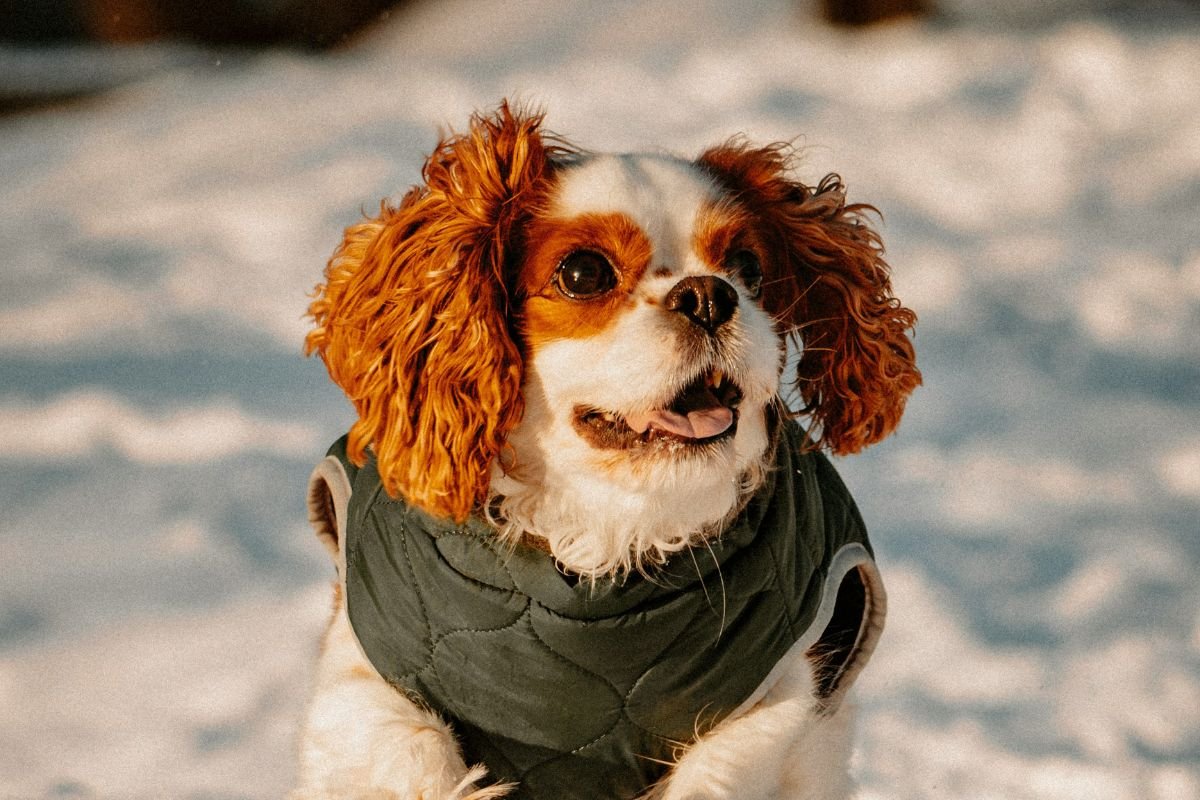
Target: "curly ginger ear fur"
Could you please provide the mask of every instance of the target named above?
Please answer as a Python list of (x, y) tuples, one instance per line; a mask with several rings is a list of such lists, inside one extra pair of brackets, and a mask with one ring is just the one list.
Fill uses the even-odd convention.
[(809, 415), (821, 428), (815, 442), (838, 454), (854, 453), (889, 436), (900, 421), (908, 395), (922, 382), (908, 333), (916, 324), (916, 314), (894, 297), (880, 237), (864, 222), (871, 205), (846, 205), (844, 187), (837, 175), (828, 175), (814, 188), (789, 179), (793, 151), (785, 143), (756, 148), (736, 140), (704, 152), (697, 162), (727, 188), (763, 222), (773, 263), (765, 263), (764, 295), (767, 309), (799, 347), (801, 354), (792, 380), (805, 406), (798, 413)]
[(461, 521), (485, 498), (492, 464), (522, 412), (521, 393), (522, 357), (509, 325), (510, 266), (520, 254), (517, 230), (550, 171), (550, 149), (539, 132), (542, 115), (513, 113), (505, 103), (491, 116), (473, 116), (469, 132), (443, 139), (423, 166), (424, 185), (412, 188), (396, 208), (383, 203), (379, 216), (348, 228), (308, 311), (317, 325), (306, 338), (306, 354), (319, 353), (333, 379), (346, 393), (359, 413), (348, 438), (348, 456), (361, 466), (371, 445), (385, 490), (432, 514)]

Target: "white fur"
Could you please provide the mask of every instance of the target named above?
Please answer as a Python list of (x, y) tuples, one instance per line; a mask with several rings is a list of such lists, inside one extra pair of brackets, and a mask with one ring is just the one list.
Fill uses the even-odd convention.
[(655, 246), (655, 265), (683, 265), (696, 263), (696, 255), (692, 252), (686, 235), (690, 234), (696, 212), (705, 201), (717, 199), (719, 194), (713, 182), (688, 162), (670, 156), (637, 154), (596, 154), (582, 157), (559, 181), (550, 208), (552, 214), (565, 219), (587, 213), (619, 213), (629, 217), (648, 235)]
[[(524, 386), (525, 416), (509, 437), (507, 460), (495, 467), (491, 489), (499, 505), (499, 536), (540, 535), (565, 569), (593, 577), (644, 565), (719, 529), (761, 477), (768, 446), (766, 409), (776, 396), (784, 352), (773, 323), (735, 278), (740, 297), (727, 347), (708, 364), (698, 364), (683, 355), (674, 313), (663, 308), (663, 298), (682, 277), (718, 273), (692, 249), (693, 231), (700, 209), (717, 196), (712, 182), (688, 162), (657, 156), (590, 156), (566, 172), (551, 205), (552, 213), (565, 219), (589, 212), (620, 212), (635, 220), (654, 245), (653, 263), (634, 292), (632, 302), (607, 329), (589, 338), (545, 343), (527, 357)], [(352, 632), (340, 598), (325, 642), (303, 746), (301, 786), (292, 798), (395, 798), (399, 800), (475, 800), (500, 793), (502, 789), (475, 790), (480, 774), (464, 764), (450, 728), (385, 682), (364, 657)], [(797, 649), (772, 674), (757, 703), (700, 738), (646, 797), (658, 800), (830, 800), (847, 796), (851, 721), (846, 703), (832, 717), (819, 714), (810, 661)], [(626, 414), (663, 407), (700, 369), (719, 368), (745, 391), (737, 433), (707, 459), (636, 459), (593, 448), (572, 428), (572, 408), (583, 403)]]

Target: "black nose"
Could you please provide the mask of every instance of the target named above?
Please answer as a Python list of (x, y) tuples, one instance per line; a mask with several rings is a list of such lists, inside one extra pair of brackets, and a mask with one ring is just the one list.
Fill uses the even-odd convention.
[(704, 328), (711, 333), (731, 318), (737, 306), (738, 300), (738, 293), (731, 284), (717, 276), (690, 276), (678, 282), (668, 294), (665, 301), (666, 308), (683, 314), (696, 324)]

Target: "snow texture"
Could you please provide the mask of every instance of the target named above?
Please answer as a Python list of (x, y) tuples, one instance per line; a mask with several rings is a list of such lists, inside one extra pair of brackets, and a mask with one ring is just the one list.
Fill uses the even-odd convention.
[(877, 204), (899, 295), (921, 314), (916, 342), (925, 380), (895, 438), (839, 465), (868, 519), (891, 597), (889, 628), (858, 693), (862, 712), (855, 771), (867, 799), (1191, 800), (1200, 796), (1200, 16), (1192, 4), (1092, 10), (1086, 2), (943, 3), (943, 18), (852, 33), (823, 26), (805, 3), (456, 0), (405, 6), (355, 47), (327, 54), (0, 49), (0, 70), (57, 85), (120, 86), (85, 102), (0, 119), (0, 524), (0, 797), (278, 798), (291, 783), (297, 728), (328, 603), (329, 563), (304, 521), (303, 489), (308, 470), (351, 421), (350, 408), (316, 361), (300, 357), (306, 299), (343, 227), (412, 184), (440, 126), (462, 128), (468, 113), (510, 96), (545, 105), (551, 127), (590, 149), (664, 149), (689, 155), (740, 131), (759, 141), (800, 138), (806, 180), (839, 171), (855, 200)]

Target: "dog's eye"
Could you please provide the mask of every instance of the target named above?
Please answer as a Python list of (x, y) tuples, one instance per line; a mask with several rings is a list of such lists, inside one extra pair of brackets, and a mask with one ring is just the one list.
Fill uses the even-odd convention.
[(763, 276), (761, 265), (757, 257), (753, 252), (744, 249), (735, 251), (726, 256), (725, 266), (728, 271), (738, 275), (752, 297), (757, 300), (761, 295)]
[(567, 255), (559, 265), (556, 275), (557, 288), (564, 294), (574, 299), (586, 299), (600, 295), (613, 289), (617, 284), (617, 275), (615, 269), (605, 257), (593, 251), (581, 250)]

